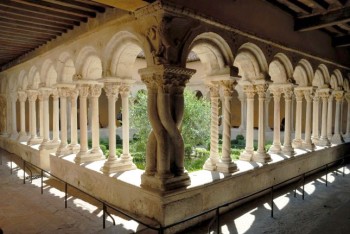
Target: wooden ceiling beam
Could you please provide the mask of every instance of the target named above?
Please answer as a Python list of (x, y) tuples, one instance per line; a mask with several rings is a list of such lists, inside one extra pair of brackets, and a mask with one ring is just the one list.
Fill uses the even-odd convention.
[(80, 2), (73, 0), (55, 0), (57, 3), (57, 1), (60, 2), (65, 3), (65, 4), (74, 6), (87, 9), (90, 10), (97, 11), (95, 12), (103, 13), (105, 12), (105, 8), (101, 6), (92, 5), (85, 2)]
[(23, 39), (37, 41), (47, 41), (53, 39), (53, 38), (38, 36), (31, 34), (22, 34), (16, 33), (5, 31), (0, 30), (0, 34), (2, 35), (6, 35), (14, 37), (18, 37), (19, 39)]
[(346, 36), (334, 37), (332, 40), (332, 45), (335, 47), (346, 47), (350, 46), (350, 35), (344, 35)]
[(19, 30), (15, 28), (12, 28), (0, 25), (0, 33), (7, 33), (14, 34), (22, 36), (27, 36), (39, 38), (52, 39), (56, 38), (56, 35), (43, 33), (38, 32), (34, 32), (27, 30), (29, 31), (23, 30)]
[(327, 2), (323, 0), (313, 0), (313, 2), (319, 6), (319, 7), (325, 9), (326, 11), (329, 7), (331, 5)]
[(308, 17), (295, 19), (295, 24), (294, 29), (297, 31), (308, 31), (327, 27), (342, 23), (345, 23), (350, 21), (350, 7), (345, 7), (340, 9), (328, 12), (324, 14), (320, 14)]
[(275, 0), (265, 0), (270, 3), (278, 8), (279, 8), (284, 11), (295, 17), (297, 16), (296, 12), (291, 9), (284, 4), (281, 3)]
[(59, 32), (54, 32), (41, 29), (37, 28), (27, 27), (11, 23), (5, 22), (0, 22), (0, 27), (7, 28), (16, 29), (20, 31), (22, 31), (34, 33), (41, 33), (49, 35), (59, 36), (63, 33)]
[(33, 49), (31, 48), (36, 47), (39, 45), (36, 43), (31, 43), (27, 41), (27, 42), (20, 41), (16, 40), (10, 40), (2, 35), (0, 35), (0, 43), (6, 46), (11, 47), (18, 47), (24, 49)]
[(295, 8), (299, 9), (300, 11), (304, 13), (309, 14), (313, 12), (313, 9), (310, 7), (302, 3), (297, 0), (285, 0), (283, 1), (290, 5), (291, 5)]
[[(4, 22), (11, 23), (17, 25), (25, 25), (27, 27), (40, 29), (44, 29), (49, 31), (58, 32), (67, 32), (67, 29), (59, 28), (51, 26), (40, 25), (33, 23), (25, 22), (17, 20), (9, 19), (5, 18), (0, 15), (0, 23)], [(67, 28), (69, 29), (73, 28), (71, 27)]]

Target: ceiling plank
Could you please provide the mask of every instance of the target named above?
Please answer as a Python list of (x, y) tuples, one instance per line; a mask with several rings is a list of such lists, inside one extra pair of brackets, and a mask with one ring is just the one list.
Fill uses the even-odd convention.
[(295, 25), (294, 29), (297, 31), (308, 31), (322, 28), (335, 25), (337, 24), (349, 22), (350, 20), (350, 7), (345, 7), (340, 9), (328, 12), (324, 14), (320, 14), (308, 17), (302, 18), (297, 18), (295, 21)]
[(321, 7), (326, 10), (329, 8), (330, 4), (327, 2), (323, 0), (313, 0), (314, 4), (315, 3), (320, 7)]
[(53, 39), (56, 38), (56, 35), (42, 33), (34, 32), (30, 31), (20, 30), (16, 28), (5, 27), (1, 25), (0, 26), (0, 32), (3, 33), (7, 33), (16, 34), (21, 36), (27, 36), (39, 38)]
[(67, 32), (67, 30), (65, 29), (55, 27), (51, 26), (38, 25), (38, 24), (26, 22), (21, 21), (17, 20), (10, 19), (4, 18), (0, 15), (0, 22), (4, 22), (11, 23), (17, 25), (24, 25), (28, 27), (41, 29), (45, 29), (49, 31), (58, 32)]
[(87, 9), (90, 10), (96, 11), (100, 13), (104, 13), (105, 12), (105, 8), (101, 6), (92, 5), (85, 2), (80, 2), (73, 0), (55, 0), (57, 3), (57, 1), (60, 2), (65, 3), (65, 4), (74, 6)]
[(309, 14), (313, 12), (313, 8), (310, 7), (302, 3), (297, 0), (285, 0), (284, 2), (294, 8), (295, 8), (304, 13)]
[(31, 34), (23, 34), (3, 31), (0, 30), (0, 34), (3, 35), (7, 35), (15, 37), (18, 37), (20, 39), (24, 39), (36, 41), (45, 41), (53, 39), (54, 38), (42, 37)]
[(7, 22), (0, 22), (0, 27), (3, 27), (15, 29), (26, 31), (32, 32), (35, 33), (42, 33), (50, 35), (60, 36), (63, 33), (59, 32), (54, 32), (45, 30), (38, 28), (36, 28), (25, 26), (20, 25)]
[(335, 47), (345, 47), (350, 46), (350, 35), (344, 35), (346, 36), (334, 37), (332, 41), (332, 45)]
[(284, 4), (281, 3), (275, 0), (266, 0), (266, 1), (279, 8), (286, 12), (295, 17), (297, 16), (296, 12), (291, 9)]

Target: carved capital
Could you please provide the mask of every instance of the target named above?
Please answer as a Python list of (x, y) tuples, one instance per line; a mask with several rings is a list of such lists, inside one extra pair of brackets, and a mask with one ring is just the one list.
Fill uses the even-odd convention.
[(310, 90), (304, 90), (303, 93), (304, 91), (304, 96), (306, 101), (309, 102), (313, 101), (312, 100), (313, 95), (312, 97), (312, 91)]
[(94, 98), (98, 98), (101, 94), (102, 88), (103, 86), (100, 84), (92, 84), (94, 85), (90, 85), (90, 96)]
[(79, 92), (79, 96), (82, 98), (87, 98), (89, 94), (89, 89), (90, 89), (89, 85), (83, 84), (81, 85), (79, 85), (78, 88)]
[(293, 91), (292, 87), (286, 87), (283, 89), (285, 100), (291, 100), (293, 95)]
[(114, 83), (110, 82), (108, 82), (104, 84), (104, 89), (106, 93), (106, 96), (109, 98), (117, 98), (119, 93), (119, 91), (120, 83), (114, 82), (116, 83), (112, 82)]
[(129, 96), (130, 92), (130, 86), (126, 84), (122, 84), (119, 89), (120, 93), (122, 98), (125, 98)]
[(52, 92), (52, 94), (53, 100), (57, 100), (59, 97), (59, 93), (57, 89), (53, 89)]
[(295, 89), (294, 92), (296, 100), (297, 101), (302, 101), (302, 100), (304, 96), (304, 91), (303, 90)]
[(323, 101), (327, 101), (330, 95), (329, 96), (329, 92), (319, 92), (319, 97), (322, 98)]
[(25, 102), (27, 98), (27, 94), (23, 91), (19, 91), (18, 94), (18, 98), (20, 102)]
[(261, 85), (256, 85), (255, 88), (257, 93), (259, 97), (260, 98), (264, 98), (266, 97), (267, 85), (265, 84), (259, 84)]
[(271, 93), (273, 94), (274, 99), (280, 99), (281, 96), (283, 92), (283, 87), (277, 86), (270, 86), (270, 88), (269, 88)]
[(62, 87), (58, 88), (58, 93), (61, 98), (65, 98), (69, 97), (69, 88), (65, 87)]
[(247, 99), (253, 99), (255, 94), (255, 90), (253, 85), (244, 85), (243, 87), (243, 91), (246, 95)]
[(226, 97), (230, 97), (232, 98), (234, 90), (235, 84), (236, 83), (232, 80), (222, 80), (224, 81), (220, 81), (221, 86), (223, 89), (225, 98)]
[(343, 98), (343, 92), (336, 92), (333, 94), (337, 102), (340, 102)]
[(219, 84), (216, 82), (212, 82), (208, 85), (209, 87), (210, 93), (210, 97), (213, 98), (219, 98), (220, 94), (219, 96)]
[(28, 100), (31, 102), (35, 102), (38, 96), (38, 92), (34, 90), (29, 90), (28, 92), (27, 90)]
[(43, 100), (48, 100), (52, 92), (51, 90), (45, 89), (43, 90), (39, 90), (40, 96), (41, 96)]

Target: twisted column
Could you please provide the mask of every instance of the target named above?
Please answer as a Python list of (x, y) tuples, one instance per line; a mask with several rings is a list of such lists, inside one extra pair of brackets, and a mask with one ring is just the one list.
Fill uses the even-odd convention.
[(318, 145), (321, 146), (329, 146), (330, 143), (327, 136), (327, 104), (329, 96), (329, 91), (322, 91), (324, 92), (320, 92), (320, 96), (322, 99), (322, 122), (321, 127), (322, 125), (321, 132), (321, 136), (319, 142), (318, 140)]
[(319, 98), (318, 92), (316, 92), (313, 98), (313, 116), (312, 121), (313, 125), (312, 136), (311, 138), (313, 143), (316, 145), (319, 139)]
[(59, 133), (59, 95), (57, 89), (56, 89), (52, 91), (53, 103), (53, 114), (52, 118), (53, 126), (53, 138), (52, 143), (54, 146), (58, 146), (60, 144)]
[(338, 91), (334, 94), (336, 101), (336, 106), (335, 121), (334, 130), (334, 134), (332, 137), (332, 143), (335, 144), (340, 144), (344, 142), (344, 141), (340, 133), (340, 107), (343, 97), (343, 93), (342, 91)]
[(328, 101), (328, 105), (327, 124), (327, 137), (329, 141), (331, 141), (333, 133), (333, 97), (334, 97), (332, 93), (329, 97)]
[(18, 141), (22, 141), (26, 140), (27, 135), (25, 127), (25, 103), (27, 99), (27, 94), (23, 91), (19, 91), (18, 94), (18, 98), (20, 102), (20, 133), (18, 139)]
[(293, 148), (301, 148), (302, 146), (302, 141), (301, 137), (302, 129), (301, 123), (302, 125), (302, 106), (303, 94), (303, 90), (297, 89), (297, 87), (294, 91), (296, 99), (296, 113), (295, 120), (296, 118), (295, 131), (295, 139), (294, 139), (292, 144), (293, 146)]
[(221, 159), (217, 164), (217, 171), (225, 173), (231, 173), (237, 170), (237, 166), (233, 161), (232, 163), (231, 154), (231, 101), (233, 93), (234, 87), (234, 81), (228, 80), (224, 80), (226, 81), (221, 81), (220, 83), (224, 91), (224, 102), (223, 109), (224, 113), (223, 120), (223, 134), (222, 155)]
[(311, 124), (312, 118), (311, 120), (311, 115), (312, 105), (311, 107), (312, 97), (311, 90), (305, 90), (304, 93), (305, 98), (306, 102), (306, 110), (305, 129), (305, 139), (303, 144), (303, 148), (305, 149), (312, 150), (314, 149), (314, 145), (311, 140)]
[[(210, 156), (206, 161), (203, 167), (203, 169), (212, 171), (216, 169), (216, 165), (219, 161), (219, 149), (218, 144), (219, 138), (219, 121), (218, 117), (219, 113), (219, 86), (217, 82), (212, 82), (209, 84), (211, 103), (211, 121), (210, 132), (211, 130), (210, 139)], [(241, 120), (241, 127), (243, 123)], [(241, 102), (242, 104), (243, 106), (243, 102)]]
[(291, 156), (293, 156), (294, 152), (294, 150), (291, 143), (291, 132), (292, 132), (291, 128), (292, 120), (291, 122), (292, 106), (292, 98), (293, 94), (292, 87), (285, 87), (283, 91), (284, 91), (285, 105), (285, 124), (284, 137), (284, 141), (282, 151), (285, 154)]
[(253, 85), (244, 85), (243, 89), (246, 95), (247, 99), (247, 115), (246, 144), (245, 150), (241, 153), (240, 158), (241, 160), (250, 161), (251, 161), (252, 158), (254, 154), (254, 144), (253, 146), (254, 140), (254, 100), (255, 90)]
[(77, 100), (79, 93), (77, 89), (73, 88), (74, 89), (70, 89), (69, 94), (69, 98), (71, 106), (70, 118), (71, 132), (71, 141), (68, 147), (71, 153), (76, 154), (79, 152), (80, 146), (78, 143), (77, 124)]
[(280, 125), (281, 121), (280, 116), (280, 98), (283, 90), (282, 87), (276, 86), (271, 86), (270, 89), (274, 99), (274, 132), (273, 143), (269, 150), (269, 152), (277, 154), (282, 152), (280, 137)]

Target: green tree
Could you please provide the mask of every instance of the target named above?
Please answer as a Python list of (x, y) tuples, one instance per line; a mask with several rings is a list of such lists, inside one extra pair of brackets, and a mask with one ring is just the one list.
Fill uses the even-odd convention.
[[(198, 99), (194, 93), (186, 89), (184, 93), (185, 105), (184, 116), (182, 125), (181, 130), (185, 145), (189, 145), (193, 147), (200, 145), (205, 145), (208, 143), (210, 135), (210, 105), (209, 101), (202, 99)], [(135, 98), (135, 102), (132, 106), (130, 110), (130, 119), (131, 127), (138, 130), (137, 139), (132, 143), (133, 151), (142, 153), (146, 153), (146, 145), (149, 132), (150, 134), (151, 128), (147, 114), (147, 96), (146, 92), (139, 92)]]

